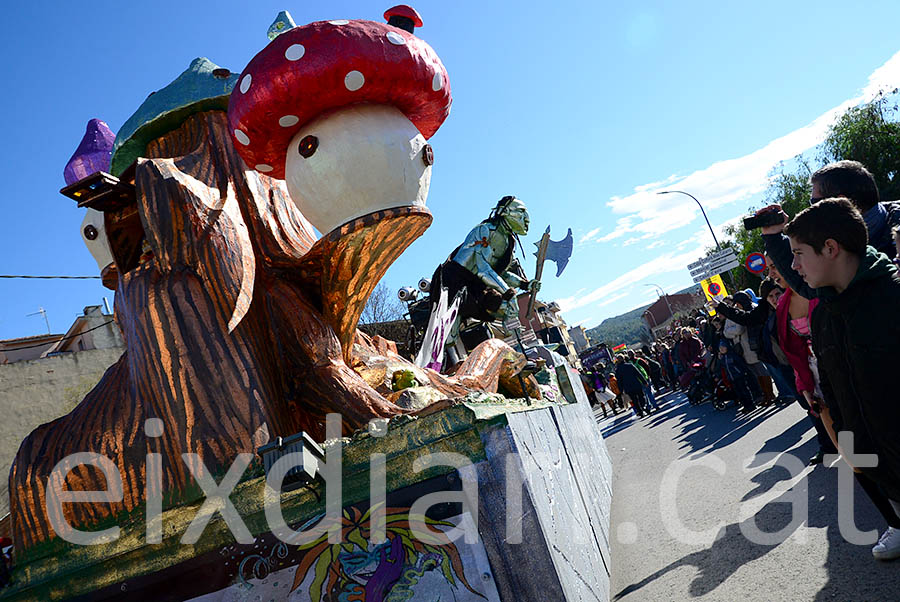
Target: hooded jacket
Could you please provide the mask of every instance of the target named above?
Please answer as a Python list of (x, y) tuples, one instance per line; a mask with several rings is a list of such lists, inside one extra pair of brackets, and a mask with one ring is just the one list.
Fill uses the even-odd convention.
[(703, 343), (697, 337), (692, 335), (686, 339), (679, 340), (678, 357), (683, 370), (690, 370), (691, 366), (700, 358), (703, 350)]
[(896, 371), (900, 365), (900, 324), (895, 315), (900, 303), (900, 278), (895, 267), (885, 255), (869, 247), (854, 278), (843, 292), (838, 293), (830, 287), (817, 289), (816, 294), (821, 301), (812, 313), (811, 324), (812, 342), (819, 364), (822, 390), (826, 404), (835, 411), (835, 431), (848, 430), (854, 434), (854, 450), (856, 454), (878, 454), (878, 467), (860, 469), (881, 485), (891, 499), (900, 501), (900, 393), (897, 389)]
[(896, 248), (892, 233), (892, 229), (900, 225), (900, 201), (893, 201), (891, 202), (881, 202), (878, 204), (885, 216), (885, 222), (878, 232), (873, 232), (869, 229), (869, 244), (873, 246), (878, 250), (885, 254), (892, 259), (896, 256)]

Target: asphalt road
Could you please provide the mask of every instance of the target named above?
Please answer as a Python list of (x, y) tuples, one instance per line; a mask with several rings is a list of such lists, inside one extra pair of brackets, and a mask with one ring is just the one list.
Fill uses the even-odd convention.
[[(662, 396), (660, 411), (640, 420), (622, 412), (605, 420), (598, 410), (598, 421), (613, 460), (614, 476), (611, 523), (612, 569), (611, 599), (628, 602), (637, 601), (900, 601), (900, 560), (882, 563), (873, 559), (870, 550), (878, 534), (870, 533), (868, 545), (849, 544), (839, 530), (837, 487), (840, 460), (829, 466), (807, 467), (807, 462), (818, 450), (811, 424), (797, 403), (761, 409), (742, 417), (732, 405), (718, 412), (708, 403), (693, 408), (680, 393)], [(853, 520), (860, 531), (885, 530), (884, 521), (859, 487), (854, 484)], [(761, 533), (748, 539), (754, 525)]]

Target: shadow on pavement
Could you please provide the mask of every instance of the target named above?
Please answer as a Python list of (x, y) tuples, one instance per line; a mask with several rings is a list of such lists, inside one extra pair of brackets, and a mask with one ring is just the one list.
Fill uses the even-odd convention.
[(602, 416), (602, 409), (595, 407), (594, 413), (601, 428), (601, 434), (604, 439), (621, 431), (634, 424), (646, 427), (653, 427), (666, 417), (682, 401), (686, 402), (686, 398), (681, 394), (670, 392), (660, 394), (656, 393), (656, 402), (660, 409), (642, 418), (635, 416), (633, 411), (629, 408), (614, 415)]
[[(873, 560), (870, 549), (878, 533), (885, 528), (884, 521), (854, 481), (854, 522), (860, 531), (874, 530), (871, 545), (856, 545), (848, 543), (839, 532), (837, 513), (837, 469), (820, 466), (813, 469), (791, 489), (767, 504), (757, 513), (746, 521), (729, 524), (720, 531), (716, 540), (708, 548), (691, 553), (618, 592), (613, 599), (620, 600), (676, 569), (687, 566), (696, 568), (697, 573), (690, 584), (688, 594), (692, 597), (701, 597), (713, 592), (743, 566), (764, 556), (797, 532), (803, 521), (792, 521), (793, 504), (799, 488), (806, 487), (809, 501), (807, 527), (826, 529), (828, 552), (824, 567), (828, 574), (828, 581), (814, 599), (818, 602), (837, 600), (898, 600), (897, 582), (900, 563), (884, 563)], [(745, 500), (767, 493), (780, 482), (791, 478), (785, 469), (775, 466), (752, 477), (759, 487), (746, 496)], [(752, 520), (763, 533), (775, 534), (782, 530), (775, 543), (753, 543), (741, 532)], [(816, 450), (817, 442), (813, 439), (789, 451), (803, 463)], [(783, 435), (786, 441), (797, 435), (793, 427)], [(800, 599), (784, 590), (782, 599)], [(802, 544), (796, 544), (798, 554), (805, 553)], [(747, 600), (761, 599), (747, 591)], [(773, 447), (777, 444), (771, 440), (762, 448)], [(759, 574), (760, 585), (764, 584), (766, 575)], [(641, 600), (646, 598), (639, 594), (630, 599)], [(784, 567), (787, 572), (793, 567)]]
[[(697, 457), (701, 453), (709, 453), (727, 446), (739, 440), (748, 432), (773, 415), (788, 407), (790, 403), (774, 404), (763, 408), (759, 408), (747, 414), (738, 413), (734, 406), (730, 405), (724, 410), (717, 410), (709, 403), (694, 407), (686, 403), (679, 406), (681, 410), (682, 432), (678, 440), (685, 451), (683, 457), (693, 454)], [(813, 426), (807, 420), (805, 428), (810, 430)]]
[[(749, 464), (747, 468), (753, 468), (765, 462), (761, 455), (768, 453), (780, 453), (794, 445), (800, 442), (805, 434), (812, 428), (812, 423), (808, 418), (804, 417), (789, 428), (781, 433), (767, 440), (754, 456), (754, 461)], [(810, 458), (818, 449), (818, 444), (811, 445), (812, 452)]]

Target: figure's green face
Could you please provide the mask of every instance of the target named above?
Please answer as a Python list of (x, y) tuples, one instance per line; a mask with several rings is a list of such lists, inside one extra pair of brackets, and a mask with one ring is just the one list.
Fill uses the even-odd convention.
[(510, 229), (517, 234), (522, 235), (527, 234), (529, 225), (529, 216), (525, 205), (520, 199), (515, 199), (507, 204), (502, 213), (504, 220)]

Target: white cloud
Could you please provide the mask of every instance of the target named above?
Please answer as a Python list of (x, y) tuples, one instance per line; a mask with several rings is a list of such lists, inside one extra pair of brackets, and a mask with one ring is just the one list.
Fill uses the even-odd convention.
[(595, 239), (599, 242), (607, 242), (620, 237), (624, 235), (628, 231), (624, 229), (613, 231), (602, 237)]
[[(698, 207), (689, 197), (679, 194), (657, 195), (660, 190), (685, 190), (697, 196), (708, 210), (746, 199), (765, 190), (768, 185), (768, 174), (778, 162), (790, 159), (820, 143), (834, 120), (848, 108), (871, 100), (882, 90), (890, 90), (900, 85), (900, 51), (870, 75), (866, 87), (856, 96), (825, 112), (809, 124), (772, 141), (760, 149), (742, 157), (720, 161), (686, 176), (672, 175), (660, 181), (635, 186), (633, 193), (622, 197), (613, 197), (607, 205), (619, 216), (614, 228), (603, 236), (598, 236), (599, 229), (588, 233), (591, 241), (608, 242), (629, 235), (622, 246), (635, 244), (637, 240), (646, 240), (690, 224), (698, 217)], [(647, 246), (650, 250), (670, 243), (672, 250), (628, 271), (607, 283), (585, 294), (581, 291), (557, 302), (565, 313), (587, 306), (603, 307), (630, 296), (633, 286), (653, 276), (686, 270), (686, 266), (703, 255), (705, 249), (714, 246), (705, 223), (682, 242), (658, 240)], [(739, 215), (713, 227), (720, 241), (725, 238), (723, 230), (729, 224), (737, 223), (743, 216)]]
[(602, 227), (598, 227), (590, 231), (579, 239), (578, 244), (580, 245), (589, 242), (597, 236), (602, 229)]
[(661, 181), (635, 186), (633, 193), (625, 196), (614, 196), (607, 204), (615, 214), (626, 214), (618, 220), (617, 230), (598, 240), (608, 241), (631, 232), (654, 237), (690, 224), (697, 217), (698, 207), (691, 198), (680, 194), (658, 195), (658, 191), (675, 189), (689, 192), (701, 200), (706, 210), (718, 208), (763, 192), (769, 184), (768, 175), (773, 167), (781, 161), (787, 160), (819, 144), (825, 137), (829, 127), (846, 109), (871, 100), (882, 90), (892, 89), (900, 85), (900, 51), (869, 76), (868, 83), (858, 95), (825, 112), (809, 124), (772, 141), (762, 148), (742, 157), (720, 161), (683, 177), (671, 176)]
[(598, 242), (608, 242), (622, 236), (633, 229), (631, 227), (633, 218), (631, 215), (617, 220), (615, 228), (607, 234), (601, 237), (594, 239)]
[[(697, 245), (702, 249), (713, 248), (715, 245), (709, 229), (705, 224), (698, 227), (695, 232), (688, 237), (677, 244), (675, 248), (679, 250), (692, 245)], [(713, 227), (717, 240), (722, 242), (729, 238), (724, 231), (728, 226), (735, 225), (741, 222), (744, 216), (738, 215), (719, 224), (714, 224)], [(656, 241), (665, 244), (667, 241)]]
[(628, 292), (624, 292), (612, 296), (605, 299), (601, 302), (597, 304), (597, 307), (602, 307), (606, 306), (626, 297), (631, 293)]
[(628, 294), (627, 288), (654, 275), (663, 274), (679, 270), (686, 270), (687, 264), (693, 262), (701, 255), (703, 250), (703, 246), (696, 246), (689, 251), (678, 254), (671, 252), (660, 256), (625, 273), (605, 284), (584, 295), (575, 295), (557, 300), (563, 312), (571, 311), (600, 301), (605, 305), (622, 298)]

